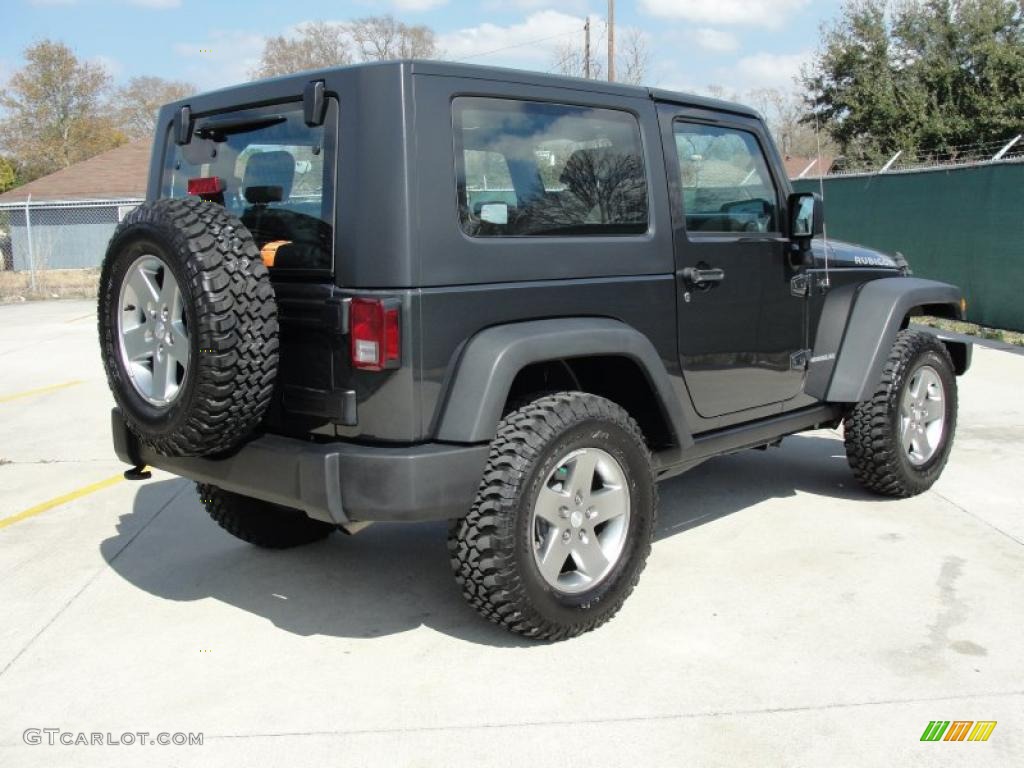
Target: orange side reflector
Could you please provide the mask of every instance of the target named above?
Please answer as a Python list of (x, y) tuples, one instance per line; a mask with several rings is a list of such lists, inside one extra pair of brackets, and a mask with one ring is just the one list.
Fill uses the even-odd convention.
[(269, 268), (274, 266), (277, 251), (282, 246), (290, 244), (293, 241), (282, 240), (270, 242), (264, 245), (261, 250), (261, 254), (264, 265)]

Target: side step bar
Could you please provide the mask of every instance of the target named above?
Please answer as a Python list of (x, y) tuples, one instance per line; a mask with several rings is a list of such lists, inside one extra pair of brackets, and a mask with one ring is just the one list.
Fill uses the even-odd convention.
[(693, 447), (680, 455), (676, 449), (655, 454), (655, 467), (659, 479), (675, 476), (713, 457), (732, 453), (769, 444), (785, 436), (806, 430), (835, 426), (841, 420), (844, 409), (842, 405), (824, 404), (771, 417), (753, 422), (695, 435)]

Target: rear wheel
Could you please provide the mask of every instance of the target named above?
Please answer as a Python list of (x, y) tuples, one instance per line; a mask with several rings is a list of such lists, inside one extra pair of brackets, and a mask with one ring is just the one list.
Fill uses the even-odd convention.
[(577, 391), (545, 396), (506, 415), (499, 427), (476, 501), (468, 517), (452, 522), (448, 540), (452, 566), (465, 598), (482, 616), (512, 631), (535, 638), (555, 640), (572, 637), (601, 625), (617, 612), (637, 582), (649, 552), (656, 513), (656, 491), (649, 453), (638, 426), (621, 407), (603, 398)]
[(956, 427), (957, 413), (957, 387), (954, 369), (947, 350), (939, 339), (927, 332), (904, 330), (899, 333), (883, 372), (882, 380), (871, 399), (858, 404), (844, 421), (845, 444), (848, 461), (861, 485), (881, 494), (898, 497), (908, 497), (924, 492), (938, 479), (948, 459)]
[(325, 538), (336, 529), (334, 525), (309, 518), (304, 512), (233, 493), (208, 484), (197, 483), (196, 487), (200, 500), (210, 517), (221, 527), (234, 536), (247, 542), (263, 548), (282, 549), (311, 543)]

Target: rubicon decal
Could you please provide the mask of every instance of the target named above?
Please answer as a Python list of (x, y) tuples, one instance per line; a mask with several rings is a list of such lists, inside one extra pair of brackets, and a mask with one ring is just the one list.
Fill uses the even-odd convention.
[(891, 267), (895, 267), (895, 263), (891, 258), (881, 255), (856, 255), (854, 258), (854, 264), (858, 266)]
[(920, 739), (922, 741), (988, 741), (998, 721), (930, 721)]

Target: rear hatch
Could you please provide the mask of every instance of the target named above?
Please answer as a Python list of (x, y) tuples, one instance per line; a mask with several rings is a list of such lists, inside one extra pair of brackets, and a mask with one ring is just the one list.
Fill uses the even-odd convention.
[(335, 188), (337, 129), (337, 103), (329, 98), (324, 121), (318, 125), (307, 125), (301, 101), (195, 116), (181, 143), (175, 131), (168, 133), (160, 196), (173, 198), (196, 194), (219, 203), (242, 221), (252, 234), (271, 275), (277, 297), (280, 326), (280, 362), (275, 401), (265, 424), (273, 432), (296, 435), (313, 433), (331, 437), (348, 433), (355, 420), (354, 396), (344, 386), (351, 377), (344, 330), (347, 320), (343, 299), (335, 285)]

